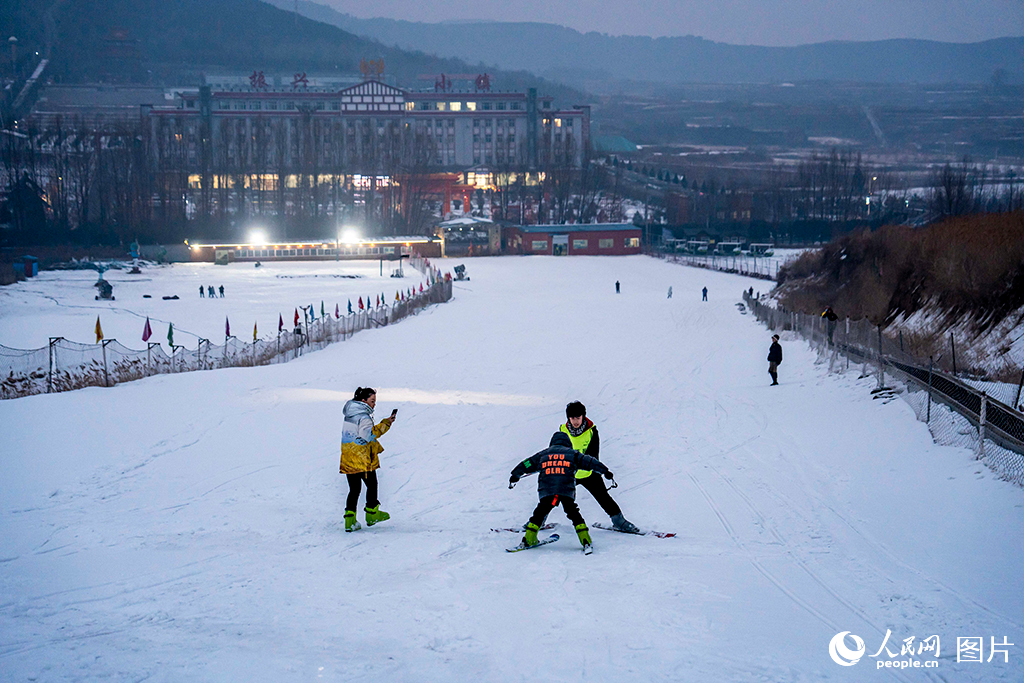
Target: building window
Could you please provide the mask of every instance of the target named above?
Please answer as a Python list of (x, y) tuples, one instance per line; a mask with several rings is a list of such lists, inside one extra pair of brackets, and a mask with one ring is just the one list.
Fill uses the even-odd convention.
[(574, 250), (584, 250), (588, 248), (588, 239), (574, 239), (572, 242), (572, 246)]
[(462, 107), (462, 102), (449, 102), (449, 110), (454, 112), (457, 111), (461, 111)]
[(533, 240), (532, 243), (532, 251), (546, 251), (548, 247), (548, 243), (547, 240), (539, 241), (541, 240)]
[(614, 248), (614, 239), (599, 239), (599, 249), (609, 249)]
[(383, 253), (386, 254), (393, 254), (395, 250), (396, 249), (392, 246), (388, 247), (383, 247)]
[(640, 248), (640, 238), (625, 238), (625, 247), (630, 248)]
[(492, 107), (491, 103), (489, 102), (484, 102), (482, 106), (483, 110), (490, 111)]
[(498, 102), (500, 103), (497, 103), (497, 110), (502, 111), (506, 110), (506, 103), (502, 102)]
[(521, 103), (519, 102), (512, 102), (510, 108), (513, 110), (521, 110)]

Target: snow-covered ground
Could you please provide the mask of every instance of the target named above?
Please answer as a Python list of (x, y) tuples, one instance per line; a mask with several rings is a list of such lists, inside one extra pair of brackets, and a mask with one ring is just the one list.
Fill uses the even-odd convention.
[[(226, 317), (230, 321), (233, 334), (248, 340), (255, 322), (260, 336), (275, 336), (280, 315), (290, 330), (296, 306), (314, 306), (318, 316), (322, 301), (326, 312), (333, 315), (337, 304), (343, 314), (350, 299), (354, 308), (359, 298), (386, 296), (390, 304), (397, 290), (417, 286), (427, 278), (405, 263), (403, 279), (389, 277), (394, 267), (390, 262), (369, 261), (269, 262), (259, 268), (248, 262), (219, 267), (209, 262), (146, 267), (141, 275), (131, 275), (122, 270), (107, 271), (103, 276), (113, 285), (115, 301), (96, 301), (96, 271), (42, 271), (38, 277), (0, 289), (0, 345), (25, 349), (46, 347), (49, 337), (60, 336), (75, 342), (94, 343), (95, 318), (99, 315), (106, 339), (116, 339), (129, 348), (145, 349), (141, 337), (146, 317), (150, 318), (156, 341), (165, 340), (167, 324), (174, 323), (175, 343), (194, 348), (200, 338), (223, 341)], [(199, 299), (199, 285), (225, 286), (225, 298)], [(178, 295), (179, 300), (165, 300), (161, 297)]]
[[(741, 289), (765, 283), (640, 257), (522, 257), (466, 260), (472, 281), (456, 284), (455, 299), (394, 326), (366, 332), (287, 364), (159, 376), (118, 386), (0, 401), (0, 593), (0, 680), (690, 681), (1018, 681), (1024, 678), (1023, 491), (995, 479), (964, 450), (936, 446), (904, 401), (874, 401), (855, 373), (830, 377), (803, 343), (785, 340), (780, 387), (769, 387), (765, 364), (769, 332), (735, 308)], [(517, 461), (544, 447), (572, 399), (583, 400), (601, 432), (602, 456), (620, 484), (612, 493), (635, 524), (679, 534), (669, 540), (593, 530), (596, 552), (585, 558), (561, 510), (551, 514), (563, 539), (537, 550), (507, 555), (519, 536), (488, 529), (523, 524), (536, 503), (535, 478), (507, 489), (508, 473)], [(179, 292), (180, 327), (211, 337), (239, 300), (274, 322), (300, 299), (323, 297), (319, 278), (262, 282), (270, 272), (237, 266), (191, 274), (185, 265), (150, 273), (153, 295)], [(382, 441), (381, 498), (391, 521), (349, 535), (342, 530), (345, 482), (337, 473), (342, 405), (358, 384), (377, 387), (379, 417), (399, 407), (398, 421)], [(27, 346), (56, 333), (87, 342), (95, 313), (88, 286), (65, 273), (32, 283), (52, 307), (2, 304), (0, 343)], [(878, 669), (878, 662), (936, 661), (931, 654), (875, 658), (889, 629), (888, 650), (939, 635), (938, 668)], [(980, 637), (1010, 642), (1009, 661), (957, 662), (957, 637)], [(829, 642), (842, 630), (863, 638), (866, 652), (858, 664), (843, 668), (829, 657)], [(115, 289), (126, 335), (137, 335), (145, 304)], [(182, 283), (225, 283), (228, 299), (200, 302)], [(338, 297), (380, 290), (369, 281), (330, 281)], [(608, 521), (588, 493), (577, 495), (587, 521)]]

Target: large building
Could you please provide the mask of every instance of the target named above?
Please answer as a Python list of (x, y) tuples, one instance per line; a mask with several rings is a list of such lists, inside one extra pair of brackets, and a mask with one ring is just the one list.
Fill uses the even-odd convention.
[(628, 255), (641, 253), (642, 229), (632, 224), (579, 224), (575, 225), (535, 225), (506, 227), (503, 231), (504, 250), (506, 254), (563, 255)]
[(580, 165), (590, 141), (590, 107), (556, 110), (550, 97), (538, 96), (533, 88), (528, 93), (474, 92), (411, 92), (373, 79), (344, 89), (305, 86), (273, 87), (257, 80), (249, 87), (218, 89), (208, 86), (175, 92), (174, 100), (163, 106), (143, 106), (152, 151), (163, 167), (178, 171), (183, 161), (190, 171), (231, 172), (237, 169), (315, 167), (325, 173), (344, 168), (386, 175), (391, 163), (414, 164), (445, 171), (484, 167), (541, 171), (554, 165), (573, 168)]

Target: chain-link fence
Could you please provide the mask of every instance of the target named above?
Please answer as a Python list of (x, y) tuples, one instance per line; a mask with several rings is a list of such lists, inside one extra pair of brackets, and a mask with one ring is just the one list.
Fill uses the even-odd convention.
[(778, 278), (779, 262), (778, 258), (741, 255), (727, 255), (711, 254), (703, 255), (669, 254), (655, 252), (650, 254), (674, 263), (761, 279), (774, 281)]
[(41, 393), (67, 391), (90, 386), (109, 386), (153, 375), (231, 367), (250, 366), (286, 362), (302, 354), (348, 338), (361, 330), (393, 324), (433, 304), (448, 302), (452, 297), (452, 280), (431, 267), (427, 260), (411, 259), (410, 265), (427, 275), (431, 285), (395, 302), (334, 317), (306, 318), (290, 332), (283, 331), (273, 338), (258, 339), (250, 342), (231, 337), (219, 345), (202, 338), (193, 350), (176, 344), (166, 351), (162, 344), (149, 342), (145, 350), (129, 349), (113, 339), (96, 344), (77, 343), (58, 337), (51, 338), (48, 347), (31, 350), (20, 350), (0, 346), (0, 398), (13, 398)]
[(828, 320), (822, 316), (803, 314), (768, 305), (744, 292), (743, 299), (755, 316), (773, 331), (790, 331), (805, 339), (818, 351), (818, 363), (827, 363), (831, 373), (858, 369), (862, 377), (876, 376), (875, 398), (886, 400), (900, 394), (913, 408), (918, 418), (927, 423), (937, 443), (968, 448), (976, 452), (978, 458), (1004, 479), (1024, 487), (1024, 415), (1021, 404), (1024, 373), (1016, 384), (966, 378), (959, 375), (953, 358), (948, 354), (923, 360), (912, 354), (910, 341), (900, 332), (893, 333), (864, 320)]

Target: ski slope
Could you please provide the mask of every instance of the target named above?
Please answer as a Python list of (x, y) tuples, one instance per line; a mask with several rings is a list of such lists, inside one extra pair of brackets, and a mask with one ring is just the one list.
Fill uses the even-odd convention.
[[(638, 257), (512, 257), (465, 260), (472, 281), (456, 284), (454, 301), (283, 365), (159, 376), (115, 387), (0, 401), (0, 594), (0, 680), (306, 681), (1020, 681), (1024, 676), (1024, 600), (1021, 589), (1024, 492), (991, 476), (967, 451), (937, 446), (903, 401), (875, 402), (856, 372), (831, 377), (802, 343), (785, 339), (779, 387), (767, 386), (768, 331), (736, 309), (741, 289), (765, 283)], [(631, 522), (679, 536), (660, 540), (592, 529), (596, 552), (585, 558), (561, 509), (552, 513), (561, 541), (535, 550), (508, 555), (520, 536), (488, 529), (523, 524), (537, 502), (535, 478), (508, 490), (508, 474), (517, 461), (545, 447), (573, 399), (582, 400), (601, 431), (601, 455), (620, 484), (612, 493)], [(346, 484), (337, 471), (343, 404), (358, 384), (378, 388), (377, 418), (399, 407), (397, 423), (383, 439), (380, 499), (392, 520), (352, 534), (342, 531)], [(941, 636), (937, 669), (877, 669), (874, 657), (888, 629), (890, 651), (909, 637)], [(39, 291), (63, 303), (45, 315), (2, 309), (0, 340), (28, 320), (45, 337), (80, 295), (56, 278)], [(957, 663), (957, 636), (979, 636), (1011, 642), (1008, 662)], [(829, 657), (829, 641), (841, 630), (863, 637), (868, 652), (855, 666), (841, 667)], [(582, 489), (577, 498), (587, 521), (609, 521)], [(181, 300), (183, 314), (210, 302)], [(242, 280), (263, 275), (231, 266)], [(179, 278), (177, 266), (151, 276)]]

